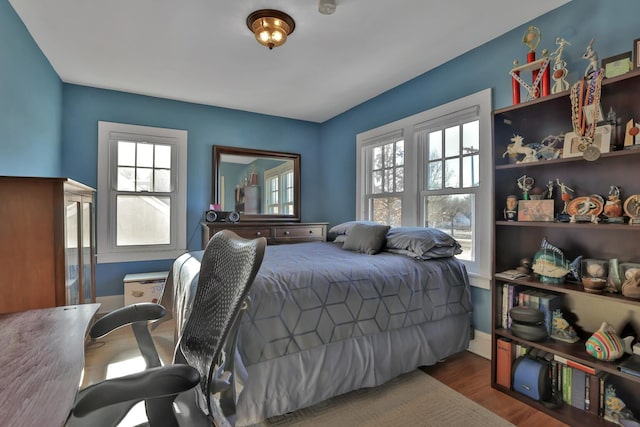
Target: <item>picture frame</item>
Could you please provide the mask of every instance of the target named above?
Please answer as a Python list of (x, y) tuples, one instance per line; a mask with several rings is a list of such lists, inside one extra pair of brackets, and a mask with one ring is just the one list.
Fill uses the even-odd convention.
[(518, 205), (518, 221), (526, 222), (530, 222), (534, 221), (539, 222), (554, 222), (554, 199), (544, 199), (542, 200), (519, 200)]
[(602, 59), (601, 66), (604, 70), (605, 74), (605, 78), (610, 78), (622, 75), (632, 70), (633, 68), (632, 51), (628, 51), (628, 52)]
[[(562, 158), (569, 158), (582, 156), (585, 148), (581, 143), (580, 138), (575, 132), (570, 132), (565, 134)], [(607, 153), (611, 151), (612, 125), (607, 124), (607, 125), (598, 126), (595, 132), (593, 145), (599, 149), (601, 153)]]
[(640, 67), (640, 38), (634, 40), (633, 46), (633, 50), (634, 54), (633, 53), (634, 63), (634, 68), (639, 69)]

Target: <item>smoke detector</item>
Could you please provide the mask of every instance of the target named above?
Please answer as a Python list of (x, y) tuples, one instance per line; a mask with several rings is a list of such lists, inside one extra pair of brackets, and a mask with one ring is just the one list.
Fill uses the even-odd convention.
[(319, 0), (319, 2), (318, 9), (320, 13), (326, 15), (330, 15), (334, 13), (336, 9), (336, 1), (334, 0)]

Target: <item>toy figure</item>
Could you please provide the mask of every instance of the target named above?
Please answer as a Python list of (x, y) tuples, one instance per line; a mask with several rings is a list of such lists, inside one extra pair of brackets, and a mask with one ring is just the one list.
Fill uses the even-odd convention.
[(617, 360), (619, 358), (624, 354), (624, 346), (622, 341), (613, 328), (607, 322), (603, 322), (598, 330), (587, 340), (585, 345), (587, 353), (598, 360), (611, 361)]
[(506, 206), (503, 213), (505, 220), (510, 221), (517, 221), (517, 215), (518, 201), (517, 196), (513, 195), (508, 195), (506, 201)]
[(565, 277), (570, 271), (570, 264), (565, 257), (562, 251), (558, 248), (550, 243), (544, 238), (541, 244), (540, 250), (534, 255), (533, 262), (533, 272), (539, 275), (541, 283), (558, 284), (564, 283)]
[(604, 215), (610, 220), (614, 218), (621, 218), (623, 208), (622, 207), (622, 202), (620, 199), (620, 188), (614, 185), (611, 185), (608, 195), (608, 199), (605, 204), (604, 209)]
[(558, 216), (558, 220), (567, 222), (571, 219), (567, 211), (569, 201), (573, 200), (571, 194), (574, 190), (570, 188), (565, 184), (561, 182), (556, 177), (556, 183), (560, 188), (561, 198), (564, 203), (562, 212)]
[(552, 326), (551, 337), (552, 339), (570, 343), (576, 343), (579, 339), (576, 332), (569, 322), (565, 320), (562, 312), (558, 309), (553, 311), (552, 320)]
[(596, 39), (591, 39), (589, 44), (582, 56), (582, 58), (588, 60), (589, 62), (584, 74), (584, 77), (588, 79), (591, 78), (594, 73), (599, 69), (599, 63), (597, 54), (595, 50), (593, 50), (593, 44)]
[(529, 193), (533, 187), (534, 183), (534, 179), (525, 175), (524, 175), (517, 179), (517, 184), (519, 188), (523, 191), (523, 199), (525, 200), (529, 200)]

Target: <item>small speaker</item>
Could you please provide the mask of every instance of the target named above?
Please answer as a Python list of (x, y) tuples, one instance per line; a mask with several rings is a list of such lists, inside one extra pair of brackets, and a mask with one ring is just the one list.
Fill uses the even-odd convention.
[(230, 212), (225, 211), (207, 210), (204, 217), (206, 222), (230, 222), (234, 223), (240, 221), (240, 214), (235, 211), (228, 211)]

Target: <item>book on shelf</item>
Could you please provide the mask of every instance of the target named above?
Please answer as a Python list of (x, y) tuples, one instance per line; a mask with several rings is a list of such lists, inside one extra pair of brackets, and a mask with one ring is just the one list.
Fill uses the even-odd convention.
[(586, 373), (574, 368), (568, 367), (571, 371), (571, 405), (576, 408), (583, 410), (585, 410), (586, 402), (585, 394), (586, 386)]
[(523, 273), (515, 269), (510, 269), (501, 272), (497, 272), (496, 271), (495, 276), (502, 279), (511, 280), (527, 278), (529, 277), (529, 275), (525, 273)]
[(640, 356), (635, 354), (631, 354), (628, 358), (618, 365), (618, 370), (625, 373), (639, 377), (640, 377)]
[(511, 328), (511, 318), (510, 311), (514, 306), (518, 305), (518, 295), (524, 287), (523, 285), (519, 285), (508, 283), (503, 283), (502, 318), (502, 327), (506, 329)]
[(539, 310), (544, 313), (544, 319), (545, 325), (547, 329), (548, 334), (551, 335), (552, 329), (552, 324), (553, 314), (554, 310), (562, 308), (562, 302), (563, 300), (562, 295), (558, 295), (550, 293), (543, 293), (539, 297)]
[(496, 383), (508, 389), (511, 389), (512, 365), (513, 365), (514, 355), (513, 343), (506, 339), (500, 337), (497, 341), (496, 366)]

